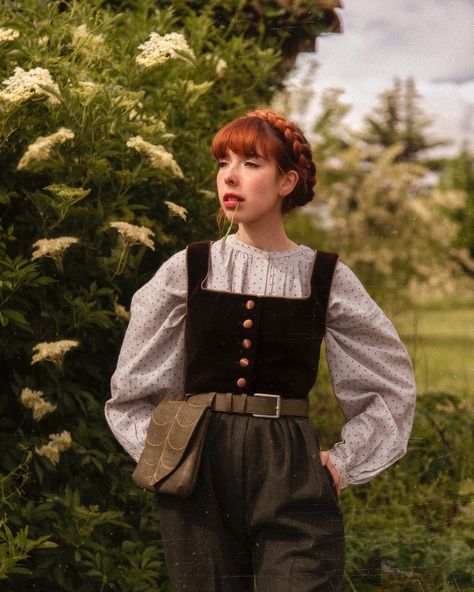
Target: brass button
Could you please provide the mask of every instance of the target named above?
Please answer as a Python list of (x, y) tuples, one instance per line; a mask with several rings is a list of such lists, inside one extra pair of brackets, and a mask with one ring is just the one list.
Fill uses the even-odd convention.
[(249, 329), (253, 326), (253, 321), (250, 319), (246, 319), (243, 323), (244, 328)]
[(245, 339), (242, 341), (242, 345), (245, 349), (249, 349), (252, 345), (252, 343), (250, 339)]
[(245, 306), (248, 310), (252, 310), (254, 308), (255, 304), (256, 303), (252, 300), (248, 300), (245, 305)]
[(237, 381), (237, 385), (240, 389), (241, 388), (245, 387), (247, 382), (246, 379), (241, 377)]
[(246, 358), (241, 358), (239, 361), (240, 366), (245, 367), (247, 367), (249, 364), (249, 360)]

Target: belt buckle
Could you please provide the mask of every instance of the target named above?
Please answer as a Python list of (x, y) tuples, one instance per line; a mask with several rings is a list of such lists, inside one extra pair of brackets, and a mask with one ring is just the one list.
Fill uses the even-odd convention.
[(254, 417), (271, 418), (279, 418), (280, 416), (281, 402), (281, 395), (276, 394), (262, 393), (254, 393), (253, 397), (254, 396), (268, 397), (275, 398), (277, 399), (276, 403), (275, 414), (258, 414), (252, 413), (253, 418)]

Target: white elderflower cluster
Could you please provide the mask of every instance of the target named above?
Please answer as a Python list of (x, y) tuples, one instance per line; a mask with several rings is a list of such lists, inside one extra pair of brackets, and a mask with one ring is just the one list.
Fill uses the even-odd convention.
[(20, 32), (17, 30), (10, 28), (6, 28), (0, 27), (0, 45), (7, 43), (14, 40), (20, 36)]
[(7, 101), (14, 104), (18, 104), (27, 100), (34, 95), (46, 97), (47, 102), (51, 105), (60, 103), (56, 96), (41, 87), (40, 85), (49, 86), (59, 93), (59, 87), (53, 80), (48, 70), (40, 67), (34, 68), (27, 71), (17, 66), (14, 71), (14, 75), (1, 82), (5, 89), (0, 91), (0, 99)]
[(146, 42), (138, 46), (141, 51), (135, 59), (136, 63), (143, 68), (151, 68), (155, 66), (160, 65), (170, 59), (182, 59), (188, 61), (195, 58), (194, 53), (181, 33), (172, 32), (162, 36), (153, 31)]
[(80, 241), (74, 237), (65, 236), (52, 239), (38, 239), (33, 245), (35, 249), (32, 255), (32, 260), (42, 257), (49, 257), (55, 259), (61, 258), (64, 251), (72, 245)]
[(164, 204), (165, 203), (172, 214), (172, 215), (181, 217), (184, 220), (186, 220), (187, 212), (186, 208), (175, 203), (174, 202), (165, 200)]
[(73, 33), (72, 40), (72, 44), (77, 47), (79, 47), (85, 51), (90, 50), (94, 50), (100, 48), (104, 43), (104, 38), (101, 34), (97, 35), (91, 33), (88, 28), (87, 24), (83, 24), (78, 26)]
[(36, 421), (40, 421), (44, 415), (55, 410), (57, 406), (50, 403), (43, 398), (44, 393), (41, 391), (36, 391), (27, 387), (22, 389), (20, 396), (20, 400), (25, 407), (32, 409), (33, 415), (33, 419)]
[(33, 162), (35, 162), (49, 159), (52, 150), (57, 146), (63, 144), (66, 140), (74, 138), (74, 132), (67, 128), (61, 127), (58, 131), (48, 136), (40, 136), (29, 146), (17, 165), (17, 170), (22, 170), (28, 167)]
[(219, 77), (222, 77), (224, 73), (228, 66), (227, 62), (222, 58), (219, 58), (215, 68), (216, 75)]
[(176, 176), (183, 179), (183, 173), (181, 169), (174, 159), (173, 155), (169, 152), (161, 145), (155, 145), (146, 141), (140, 136), (131, 137), (127, 142), (127, 146), (134, 149), (148, 157), (152, 166), (158, 169), (168, 169)]
[(42, 342), (37, 344), (33, 347), (34, 355), (31, 362), (32, 365), (38, 362), (46, 361), (50, 361), (58, 366), (62, 366), (64, 355), (70, 350), (78, 346), (79, 342), (76, 340), (59, 340), (54, 342)]
[(126, 246), (128, 247), (137, 244), (142, 244), (155, 251), (154, 243), (151, 237), (154, 236), (154, 232), (147, 227), (134, 225), (123, 221), (114, 221), (109, 224), (110, 226), (116, 229), (123, 238)]
[(60, 457), (60, 453), (70, 448), (72, 441), (71, 434), (67, 431), (63, 431), (61, 434), (49, 434), (49, 443), (38, 448), (35, 448), (37, 455), (44, 456), (50, 460), (54, 464), (58, 464)]

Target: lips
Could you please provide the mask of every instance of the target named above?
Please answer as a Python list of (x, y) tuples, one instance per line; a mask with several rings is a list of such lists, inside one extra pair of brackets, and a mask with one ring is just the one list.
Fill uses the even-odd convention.
[(229, 207), (235, 206), (239, 203), (245, 201), (242, 197), (237, 194), (231, 193), (226, 193), (223, 198), (224, 205), (225, 205)]

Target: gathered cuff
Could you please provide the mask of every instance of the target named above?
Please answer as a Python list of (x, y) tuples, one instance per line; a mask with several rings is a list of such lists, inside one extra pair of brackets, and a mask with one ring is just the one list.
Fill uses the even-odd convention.
[(329, 458), (332, 463), (338, 472), (340, 478), (341, 490), (349, 485), (350, 485), (349, 476), (346, 467), (344, 463), (335, 453), (333, 449), (329, 449), (328, 452)]

